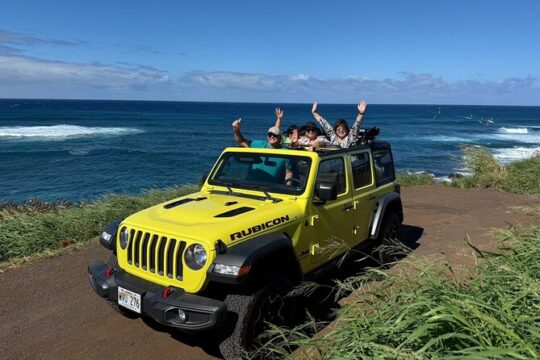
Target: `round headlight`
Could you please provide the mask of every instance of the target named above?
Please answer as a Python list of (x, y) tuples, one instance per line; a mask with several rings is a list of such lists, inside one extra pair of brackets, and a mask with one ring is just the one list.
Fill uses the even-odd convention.
[(190, 268), (194, 270), (198, 270), (202, 268), (206, 263), (207, 259), (207, 255), (206, 251), (202, 245), (198, 244), (191, 244), (187, 249), (185, 253), (185, 262)]
[(125, 227), (123, 227), (120, 233), (120, 245), (122, 249), (126, 249), (127, 246), (129, 241), (129, 232), (127, 228)]

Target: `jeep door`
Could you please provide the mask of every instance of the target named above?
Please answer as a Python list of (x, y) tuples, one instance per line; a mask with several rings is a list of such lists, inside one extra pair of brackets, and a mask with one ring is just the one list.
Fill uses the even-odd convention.
[(334, 182), (337, 186), (337, 199), (328, 201), (323, 204), (317, 204), (317, 197), (314, 193), (313, 202), (311, 205), (311, 212), (310, 220), (312, 227), (312, 243), (310, 249), (311, 258), (314, 263), (320, 264), (325, 262), (341, 253), (345, 252), (347, 247), (352, 241), (352, 236), (354, 224), (354, 218), (352, 198), (352, 188), (348, 181), (346, 161), (343, 156), (340, 156), (322, 160), (319, 164), (316, 181), (316, 184), (320, 182), (330, 183)]
[(368, 149), (352, 153), (349, 156), (352, 177), (354, 218), (353, 242), (352, 246), (356, 245), (363, 241), (367, 240), (369, 236), (371, 223), (374, 212), (374, 207), (378, 198), (377, 187), (375, 183), (371, 164), (372, 162), (370, 151)]

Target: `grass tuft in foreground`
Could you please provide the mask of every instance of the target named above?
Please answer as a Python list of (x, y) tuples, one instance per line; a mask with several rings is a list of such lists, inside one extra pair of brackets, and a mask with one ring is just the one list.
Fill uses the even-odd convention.
[[(314, 337), (303, 336), (301, 327), (291, 330), (278, 329), (273, 338), (259, 352), (267, 352), (274, 355), (289, 356), (282, 351), (300, 346), (293, 358), (348, 359), (532, 359), (540, 357), (540, 264), (537, 260), (540, 255), (540, 225), (526, 229), (511, 229), (500, 233), (506, 242), (511, 242), (512, 246), (507, 255), (494, 257), (482, 254), (483, 260), (467, 280), (456, 276), (450, 267), (442, 268), (436, 264), (412, 262), (408, 265), (416, 267), (415, 275), (408, 274), (396, 275), (386, 273), (382, 282), (380, 270), (373, 269), (359, 279), (366, 285), (357, 292), (352, 302), (340, 311), (332, 330)], [(374, 278), (380, 281), (371, 291), (368, 285)]]
[(0, 262), (31, 255), (45, 251), (58, 249), (75, 243), (87, 241), (91, 238), (99, 235), (106, 225), (116, 219), (125, 217), (135, 212), (159, 203), (198, 190), (193, 186), (180, 186), (159, 190), (149, 190), (140, 195), (135, 196), (125, 195), (108, 195), (94, 202), (85, 202), (76, 205), (64, 206), (35, 207), (27, 206), (20, 208), (9, 206), (0, 210)]

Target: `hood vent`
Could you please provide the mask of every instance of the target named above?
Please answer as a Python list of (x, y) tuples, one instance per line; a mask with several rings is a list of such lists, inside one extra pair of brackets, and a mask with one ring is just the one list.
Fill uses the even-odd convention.
[(255, 209), (251, 207), (241, 207), (236, 209), (234, 209), (217, 215), (213, 216), (217, 218), (222, 218), (231, 217), (239, 215), (243, 213), (249, 212), (250, 211)]
[(164, 205), (165, 210), (166, 209), (170, 209), (193, 201), (199, 201), (204, 200), (207, 198), (205, 197), (201, 197), (197, 198), (187, 198), (183, 199), (167, 204)]

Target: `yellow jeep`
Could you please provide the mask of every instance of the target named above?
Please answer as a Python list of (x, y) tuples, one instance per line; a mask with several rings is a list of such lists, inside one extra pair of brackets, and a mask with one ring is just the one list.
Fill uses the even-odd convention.
[[(270, 322), (279, 322), (285, 294), (293, 286), (305, 280), (314, 278), (333, 266), (348, 247), (356, 247), (388, 237), (397, 237), (403, 217), (399, 186), (396, 182), (391, 150), (389, 143), (376, 141), (372, 144), (345, 149), (321, 149), (315, 152), (281, 149), (229, 148), (224, 150), (198, 192), (151, 207), (110, 224), (101, 235), (99, 242), (113, 253), (107, 264), (96, 260), (88, 266), (90, 282), (95, 292), (108, 300), (115, 309), (127, 315), (141, 314), (180, 331), (192, 332), (216, 328), (220, 334), (220, 350), (225, 358), (236, 358)], [(337, 241), (344, 245), (335, 252)]]

